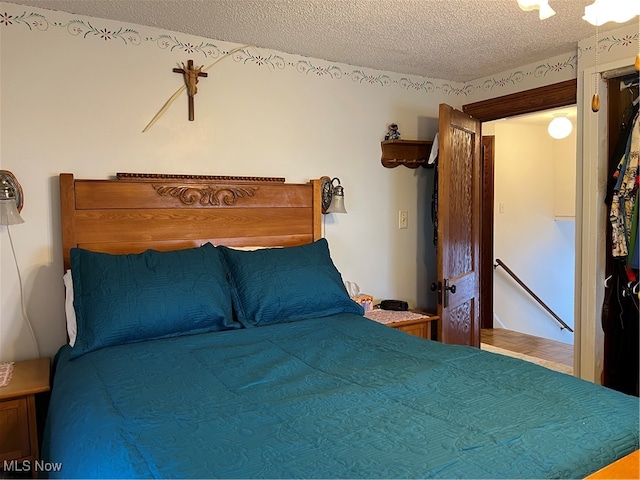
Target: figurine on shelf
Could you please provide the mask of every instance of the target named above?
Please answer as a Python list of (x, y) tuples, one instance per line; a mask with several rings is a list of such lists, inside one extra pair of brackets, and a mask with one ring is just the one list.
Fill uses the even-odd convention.
[(398, 130), (398, 125), (395, 123), (393, 123), (388, 126), (388, 132), (385, 136), (384, 140), (395, 140), (400, 139), (400, 133)]

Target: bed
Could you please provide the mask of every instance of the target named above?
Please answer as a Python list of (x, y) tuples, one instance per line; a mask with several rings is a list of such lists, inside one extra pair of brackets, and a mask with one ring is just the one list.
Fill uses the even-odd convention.
[(60, 177), (64, 265), (72, 271), (66, 282), (74, 297), (67, 319), (75, 314), (75, 331), (68, 325), (70, 340), (56, 355), (50, 405), (43, 440), (43, 460), (62, 467), (50, 477), (77, 478), (582, 478), (639, 448), (639, 399), (524, 361), (463, 346), (445, 345), (409, 335), (364, 318), (361, 307), (350, 299), (321, 232), (320, 181), (290, 185), (282, 179), (121, 174), (110, 180), (80, 180), (64, 173)]

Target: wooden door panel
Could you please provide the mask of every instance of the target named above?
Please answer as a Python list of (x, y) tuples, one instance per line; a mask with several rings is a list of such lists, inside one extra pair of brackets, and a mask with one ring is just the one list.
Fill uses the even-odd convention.
[(444, 343), (454, 343), (479, 347), (480, 339), (479, 316), (479, 260), (481, 215), (480, 210), (481, 168), (481, 133), (480, 122), (466, 114), (443, 104), (440, 108), (439, 128), (438, 181), (439, 198), (438, 213), (438, 278), (443, 288), (439, 310), (441, 321), (441, 338)]
[(448, 326), (447, 343), (451, 344), (468, 345), (470, 344), (470, 338), (472, 338), (472, 327), (471, 320), (473, 316), (473, 302), (469, 301), (459, 305), (454, 308), (450, 308), (448, 319), (449, 324)]
[(445, 292), (444, 304), (448, 312), (447, 339), (446, 343), (480, 346), (473, 342), (475, 331), (479, 329), (474, 323), (477, 316), (477, 303), (476, 280), (473, 273), (467, 273), (459, 277), (453, 277), (449, 279), (449, 285), (455, 285), (456, 293)]
[(474, 266), (472, 229), (470, 227), (473, 220), (472, 215), (473, 211), (472, 184), (472, 136), (466, 131), (455, 127), (451, 132), (451, 161), (448, 166), (448, 172), (444, 179), (449, 185), (448, 208), (447, 220), (444, 226), (446, 231), (448, 245), (445, 251), (448, 268), (446, 277), (457, 277), (472, 270)]

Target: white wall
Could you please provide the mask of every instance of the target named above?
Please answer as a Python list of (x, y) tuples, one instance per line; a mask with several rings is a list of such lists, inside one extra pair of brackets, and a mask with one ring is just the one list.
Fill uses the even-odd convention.
[(576, 172), (577, 164), (576, 159), (577, 141), (574, 124), (574, 128), (569, 136), (563, 139), (552, 141), (553, 168), (554, 172), (554, 218), (558, 221), (569, 221), (575, 223), (576, 205)]
[[(575, 192), (575, 130), (567, 139), (555, 140), (548, 135), (546, 126), (506, 121), (492, 122), (495, 139), (495, 166), (494, 257), (501, 260), (546, 304), (573, 329), (574, 323), (574, 295), (575, 221), (555, 220), (558, 208), (569, 212), (572, 202), (562, 206), (556, 193), (563, 184), (567, 190)], [(494, 272), (494, 313), (507, 329), (572, 344), (575, 336), (566, 329), (560, 330), (560, 324), (499, 266)]]
[[(396, 121), (404, 138), (431, 139), (437, 128), (438, 103), (444, 102), (458, 108), (464, 104), (575, 78), (578, 51), (465, 84), (343, 65), (251, 47), (215, 65), (199, 85), (195, 122), (186, 121), (186, 100), (183, 95), (148, 133), (140, 132), (182, 81), (171, 69), (190, 58), (198, 65), (209, 65), (237, 45), (173, 32), (0, 2), (3, 14), (0, 29), (0, 168), (11, 170), (22, 184), (25, 193), (24, 224), (11, 228), (25, 285), (26, 308), (44, 354), (51, 355), (64, 341), (63, 295), (57, 174), (71, 171), (79, 177), (104, 178), (120, 171), (285, 176), (288, 181), (299, 182), (323, 175), (339, 176), (345, 188), (348, 216), (326, 216), (326, 233), (335, 261), (346, 279), (357, 281), (363, 290), (379, 298), (399, 297), (418, 307), (433, 304), (429, 277), (433, 273), (428, 200), (431, 170), (380, 167), (380, 143), (388, 123)], [(34, 357), (19, 305), (19, 287), (5, 228), (0, 226), (0, 361)], [(632, 56), (635, 44), (621, 42), (608, 45), (608, 54)], [(409, 229), (396, 229), (399, 209), (409, 210)]]
[[(171, 69), (191, 58), (196, 65), (209, 65), (238, 45), (143, 27), (2, 3), (5, 21), (1, 26), (1, 168), (12, 171), (22, 184), (26, 203), (21, 214), (27, 223), (11, 227), (24, 285), (26, 310), (44, 355), (53, 355), (65, 340), (58, 179), (59, 172), (73, 172), (78, 178), (106, 178), (120, 171), (265, 176), (283, 176), (290, 182), (304, 182), (323, 175), (338, 176), (344, 185), (348, 215), (326, 215), (325, 227), (334, 260), (346, 280), (357, 281), (363, 291), (380, 298), (404, 298), (413, 306), (427, 303), (432, 292), (420, 285), (431, 267), (420, 244), (426, 209), (418, 185), (428, 185), (428, 170), (386, 169), (380, 164), (380, 143), (390, 122), (397, 122), (404, 139), (432, 139), (437, 129), (438, 104), (444, 102), (460, 107), (462, 99), (442, 88), (445, 82), (359, 68), (249, 47), (218, 62), (200, 82), (195, 102), (195, 122), (187, 121), (187, 98), (183, 94), (147, 133), (140, 132), (184, 80)], [(36, 355), (20, 311), (19, 286), (5, 227), (0, 227), (0, 361), (25, 359)], [(409, 229), (398, 231), (398, 210), (409, 211)]]

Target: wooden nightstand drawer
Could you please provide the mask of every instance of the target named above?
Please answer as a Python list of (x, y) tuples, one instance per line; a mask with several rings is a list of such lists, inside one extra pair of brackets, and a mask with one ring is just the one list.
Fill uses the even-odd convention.
[(423, 338), (428, 339), (432, 339), (432, 325), (437, 325), (438, 316), (418, 311), (397, 311), (376, 309), (365, 312), (365, 316), (370, 319), (406, 333)]
[(411, 324), (393, 326), (395, 325), (389, 325), (397, 329), (405, 332), (412, 335), (424, 338), (430, 339), (431, 335), (430, 327), (430, 323), (426, 321), (418, 321)]
[[(29, 409), (29, 399), (33, 400), (33, 396), (9, 400), (0, 402), (0, 462), (8, 460), (28, 458), (32, 456), (33, 446), (33, 442), (37, 451), (37, 438), (32, 438), (30, 426)], [(35, 414), (35, 405), (33, 411)]]
[(39, 358), (15, 363), (11, 380), (8, 385), (0, 388), (0, 478), (3, 474), (31, 473), (34, 477), (37, 473), (30, 470), (39, 458), (38, 422), (36, 408), (36, 395), (42, 394), (49, 391), (50, 363), (50, 358)]

